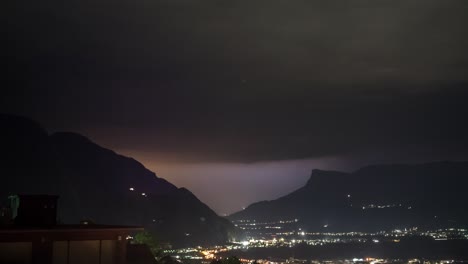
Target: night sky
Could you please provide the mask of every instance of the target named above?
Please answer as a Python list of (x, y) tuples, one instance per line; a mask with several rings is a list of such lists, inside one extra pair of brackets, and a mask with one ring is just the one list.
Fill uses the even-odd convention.
[(422, 162), (438, 160), (466, 160), (468, 155), (468, 1), (436, 0), (352, 0), (348, 1), (284, 0), (84, 0), (45, 1), (8, 1), (2, 9), (2, 31), (6, 37), (1, 54), (7, 69), (1, 99), (0, 111), (28, 116), (42, 123), (49, 132), (68, 130), (81, 133), (101, 145), (141, 161), (160, 176), (180, 186), (186, 186), (220, 214), (230, 213), (261, 199), (276, 198), (304, 184), (313, 168), (353, 170), (366, 164), (396, 162)]

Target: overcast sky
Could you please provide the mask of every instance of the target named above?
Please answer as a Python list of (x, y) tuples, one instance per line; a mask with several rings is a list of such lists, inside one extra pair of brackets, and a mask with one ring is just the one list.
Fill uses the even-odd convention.
[[(465, 159), (468, 155), (468, 48), (468, 1), (438, 0), (352, 0), (348, 1), (286, 0), (84, 0), (45, 1), (9, 1), (2, 10), (2, 32), (6, 32), (6, 47), (1, 52), (8, 67), (0, 111), (28, 116), (42, 123), (51, 132), (61, 130), (80, 132), (100, 144), (137, 159), (168, 180), (192, 190), (219, 213), (232, 212), (256, 200), (277, 197), (302, 185), (314, 167), (349, 170), (373, 162), (420, 162), (444, 159)], [(222, 198), (223, 193), (232, 194), (236, 186), (241, 198)], [(212, 189), (210, 182), (216, 183), (220, 191)]]

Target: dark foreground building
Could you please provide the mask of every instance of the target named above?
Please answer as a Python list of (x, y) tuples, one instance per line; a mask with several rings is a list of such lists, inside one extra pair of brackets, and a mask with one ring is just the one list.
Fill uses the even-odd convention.
[[(120, 264), (127, 263), (127, 236), (144, 229), (140, 227), (97, 225), (87, 222), (77, 225), (61, 225), (56, 223), (57, 196), (41, 195), (20, 195), (18, 196), (10, 196), (10, 207), (2, 209), (2, 226), (0, 226), (0, 263), (5, 264), (107, 264), (115, 263)], [(152, 263), (154, 258), (146, 256), (147, 263)]]

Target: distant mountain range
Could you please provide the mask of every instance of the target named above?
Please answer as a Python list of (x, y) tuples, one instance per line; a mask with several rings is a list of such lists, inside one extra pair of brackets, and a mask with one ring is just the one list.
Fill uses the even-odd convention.
[(60, 221), (64, 223), (77, 223), (81, 220), (85, 219), (104, 224), (116, 224), (141, 225), (155, 234), (158, 240), (171, 243), (176, 246), (223, 243), (228, 240), (234, 229), (232, 224), (226, 219), (220, 217), (185, 188), (178, 188), (164, 179), (158, 177), (137, 161), (101, 147), (83, 136), (73, 133), (57, 133), (50, 135), (37, 123), (27, 118), (0, 114), (1, 144), (0, 175), (1, 173), (0, 196), (4, 200), (9, 194), (60, 194), (58, 212)]
[[(73, 133), (57, 133), (50, 135), (37, 123), (27, 118), (0, 114), (0, 173), (1, 177), (0, 198), (5, 198), (11, 194), (59, 194), (59, 218), (62, 223), (76, 223), (84, 219), (105, 224), (141, 225), (155, 234), (158, 240), (170, 242), (176, 246), (223, 243), (236, 233), (234, 226), (226, 219), (220, 217), (185, 188), (179, 188), (154, 174), (137, 161), (101, 147), (83, 136)], [(273, 201), (264, 201), (252, 204), (244, 210), (228, 216), (230, 220), (250, 219), (272, 221), (298, 219), (298, 225), (306, 231), (374, 231), (393, 228), (417, 227), (468, 227), (468, 162), (435, 162), (416, 165), (382, 165), (368, 166), (351, 173), (333, 171), (313, 170), (310, 178), (304, 187)]]
[(243, 210), (228, 216), (232, 220), (264, 220), (299, 219), (299, 226), (308, 231), (375, 231), (394, 228), (417, 227), (468, 227), (468, 162), (435, 162), (418, 165), (379, 165), (365, 167), (351, 173), (333, 171), (313, 170), (310, 178), (305, 186), (287, 195), (275, 200), (255, 203)]

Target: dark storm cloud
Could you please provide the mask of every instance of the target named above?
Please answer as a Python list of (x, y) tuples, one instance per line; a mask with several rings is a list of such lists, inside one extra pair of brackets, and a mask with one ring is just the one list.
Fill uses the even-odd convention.
[(146, 1), (12, 1), (5, 16), (9, 48), (4, 50), (8, 59), (10, 79), (15, 81), (6, 94), (2, 110), (33, 116), (51, 128), (64, 128), (82, 131), (101, 142), (122, 149), (156, 152), (166, 156), (188, 160), (250, 161), (346, 155), (353, 153), (383, 151), (404, 153), (409, 149), (419, 149), (423, 156), (432, 151), (448, 157), (467, 155), (468, 129), (465, 119), (468, 109), (464, 101), (468, 96), (468, 33), (468, 3), (464, 1), (387, 1), (383, 0), (341, 1), (200, 1), (190, 0)]

